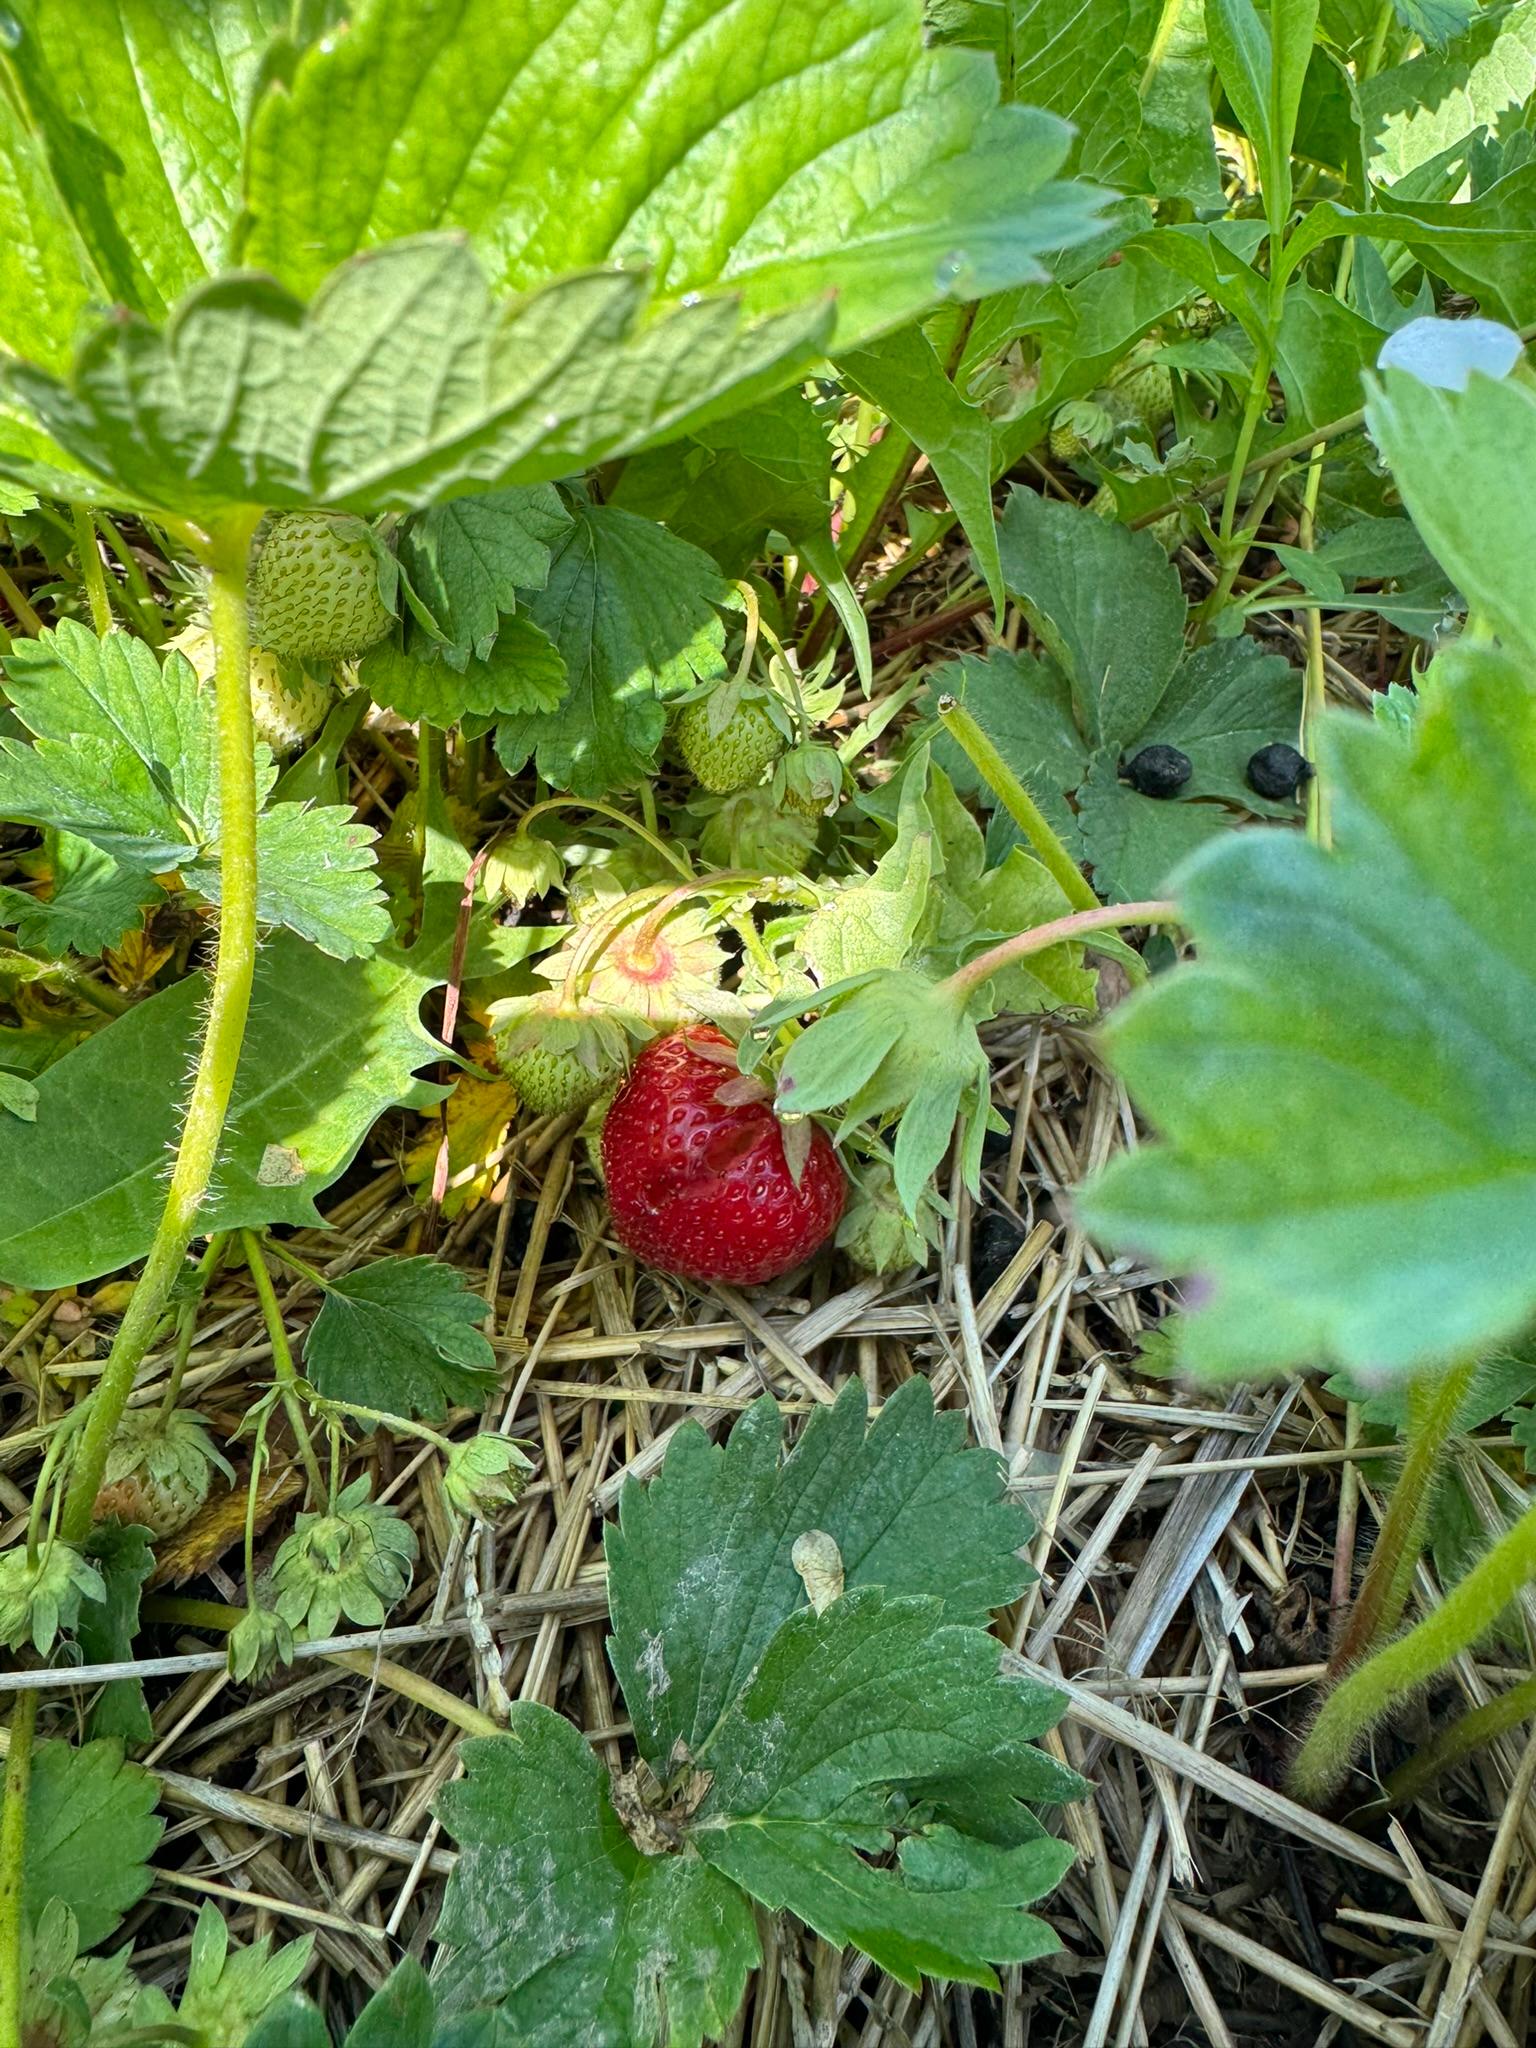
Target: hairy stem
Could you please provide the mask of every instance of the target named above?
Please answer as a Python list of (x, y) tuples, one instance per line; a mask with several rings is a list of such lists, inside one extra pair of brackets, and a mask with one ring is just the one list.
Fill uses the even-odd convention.
[(200, 1053), (162, 1216), (151, 1249), (90, 1404), (90, 1413), (76, 1450), (63, 1524), (65, 1539), (78, 1544), (88, 1532), (106, 1461), (138, 1369), (158, 1327), (197, 1224), (219, 1149), (246, 1025), (256, 954), (256, 797), (249, 678), (246, 569), (249, 546), (257, 515), (250, 511), (204, 537), (204, 561), (211, 573), (210, 605), (216, 656), (215, 687), (218, 721), (218, 778), (221, 824), (221, 899), (217, 955)]
[(1536, 1576), (1536, 1509), (1534, 1505), (1451, 1591), (1440, 1607), (1406, 1634), (1364, 1662), (1329, 1695), (1291, 1770), (1291, 1789), (1296, 1797), (1316, 1807), (1330, 1799), (1344, 1782), (1359, 1744), (1376, 1723), (1484, 1636), (1516, 1594)]
[(986, 784), (993, 790), (1070, 903), (1083, 912), (1099, 909), (1098, 898), (1048, 820), (977, 721), (952, 697), (944, 696), (938, 706), (940, 721)]
[(77, 502), (72, 509), (76, 553), (90, 609), (93, 629), (99, 639), (112, 629), (112, 611), (96, 528), (89, 507)]
[(1094, 933), (1124, 927), (1179, 922), (1180, 912), (1175, 904), (1163, 899), (1116, 905), (1096, 905), (1094, 909), (1062, 917), (998, 943), (956, 971), (940, 986), (961, 998), (1011, 964), (1054, 946), (1088, 938)]
[(257, 1292), (273, 1351), (274, 1374), (285, 1411), (309, 1481), (311, 1499), (317, 1503), (325, 1496), (326, 1486), (309, 1433), (308, 1420), (297, 1386), (298, 1379), (281, 1311), (263, 1253), (261, 1239), (253, 1230), (241, 1231), (242, 1248)]
[(1348, 1623), (1330, 1659), (1330, 1673), (1337, 1679), (1369, 1653), (1400, 1624), (1420, 1554), (1440, 1461), (1477, 1367), (1472, 1361), (1416, 1382), (1410, 1388), (1407, 1454), (1380, 1527), (1367, 1571)]
[(34, 1690), (19, 1692), (9, 1726), (9, 1745), (0, 1810), (0, 2048), (23, 2048), (22, 2024), (25, 1981), (23, 1966), (23, 1889), (27, 1807), (31, 1773), (31, 1761), (38, 1697)]

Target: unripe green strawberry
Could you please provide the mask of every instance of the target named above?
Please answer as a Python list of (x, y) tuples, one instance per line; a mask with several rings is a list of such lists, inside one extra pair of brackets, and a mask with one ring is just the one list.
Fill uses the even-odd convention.
[(618, 1022), (596, 1010), (583, 1010), (567, 1001), (557, 988), (527, 996), (506, 998), (491, 1005), (489, 1016), (499, 1066), (516, 1091), (523, 1107), (537, 1115), (554, 1115), (584, 1108), (616, 1084), (624, 1069), (625, 1034)]
[(354, 516), (315, 511), (274, 513), (257, 535), (250, 578), (252, 636), (279, 654), (295, 660), (346, 661), (359, 655), (388, 632), (394, 616), (379, 591), (379, 549), (366, 523)]
[[(285, 664), (267, 648), (252, 644), (249, 653), (250, 692), (255, 736), (281, 758), (295, 752), (318, 732), (335, 698), (327, 684), (294, 664)], [(168, 644), (185, 655), (204, 686), (212, 687), (215, 658), (213, 636), (207, 628), (193, 625), (174, 636)]]
[(1051, 458), (1058, 463), (1074, 463), (1103, 446), (1109, 437), (1113, 422), (1104, 407), (1089, 399), (1071, 400), (1059, 408), (1052, 421), (1048, 445)]
[(711, 730), (710, 699), (702, 699), (682, 708), (675, 730), (679, 752), (695, 779), (704, 789), (723, 794), (757, 784), (784, 748), (784, 738), (762, 703), (750, 701), (738, 706), (718, 731)]
[(1155, 432), (1168, 423), (1173, 413), (1172, 381), (1170, 371), (1161, 363), (1149, 362), (1131, 370), (1105, 393), (1105, 404), (1116, 425), (1138, 425)]
[(114, 1515), (126, 1523), (147, 1527), (156, 1538), (174, 1534), (188, 1523), (207, 1499), (215, 1469), (232, 1479), (232, 1468), (215, 1448), (199, 1415), (179, 1409), (164, 1417), (155, 1408), (131, 1409), (123, 1416), (110, 1449), (94, 1512), (98, 1520)]

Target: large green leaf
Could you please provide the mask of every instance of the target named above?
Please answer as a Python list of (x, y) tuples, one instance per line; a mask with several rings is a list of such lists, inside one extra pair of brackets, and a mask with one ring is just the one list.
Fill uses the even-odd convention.
[[(366, 960), (335, 961), (280, 933), (259, 951), (250, 1023), (241, 1056), (229, 1122), (201, 1228), (211, 1230), (318, 1221), (315, 1199), (343, 1171), (379, 1114), (412, 1091), (416, 1071), (441, 1050), (419, 1021), (420, 1000), (448, 971), (450, 939), (435, 942), (426, 956), (389, 950)], [(90, 1278), (131, 1263), (147, 1251), (163, 1206), (165, 1158), (175, 1139), (186, 1074), (196, 1046), (207, 985), (199, 974), (137, 1005), (40, 1075), (37, 1122), (15, 1129), (0, 1182), (0, 1275), (13, 1284), (46, 1288)]]
[(576, 1728), (540, 1704), (515, 1704), (505, 1735), (462, 1745), (467, 1777), (439, 1794), (440, 1810), (460, 1849), (435, 1932), (445, 1948), (434, 1977), (440, 2006), (449, 2013), (494, 2002), (501, 2010), (472, 2035), (477, 2048), (563, 2048), (578, 2037), (585, 2048), (636, 2048), (641, 2042), (688, 2048), (721, 2036), (739, 2004), (760, 1950), (751, 1909), (738, 1891), (696, 1856), (641, 1854), (615, 1814), (602, 1765)]
[(0, 340), (8, 350), (59, 371), (67, 365), (93, 306), (98, 310), (105, 293), (92, 288), (74, 226), (52, 180), (44, 150), (9, 96), (0, 90), (0, 201), (7, 224), (7, 260), (0, 268)]
[[(290, 14), (286, 0), (158, 0), (12, 0), (19, 33), (10, 51), (10, 64), (101, 289), (98, 293), (159, 320), (183, 293), (229, 261), (229, 237), (241, 206), (242, 121), (270, 35)], [(68, 305), (54, 334), (69, 339)]]
[(1530, 568), (1536, 557), (1536, 510), (1529, 483), (1536, 470), (1536, 394), (1524, 380), (1473, 376), (1463, 392), (1431, 387), (1404, 371), (1388, 371), (1370, 393), (1367, 421), (1421, 534), (1468, 601), (1527, 662), (1536, 662), (1536, 594)]
[[(724, 402), (747, 403), (813, 359), (830, 331), (830, 306), (811, 303), (743, 325), (734, 299), (700, 299), (641, 322), (645, 276), (621, 268), (570, 273), (519, 301), (496, 304), (477, 259), (458, 237), (430, 236), (394, 244), (343, 266), (325, 281), (308, 307), (269, 279), (236, 273), (201, 285), (182, 300), (164, 331), (130, 316), (92, 335), (66, 381), (24, 363), (9, 367), (9, 391), (96, 482), (73, 493), (193, 515), (233, 504), (344, 506), (363, 513), (405, 509), (499, 482), (536, 483), (687, 428)], [(0, 423), (0, 469), (49, 489), (51, 458)]]
[(1163, 1140), (1118, 1163), (1079, 1199), (1082, 1221), (1104, 1239), (1175, 1270), (1203, 1274), (1202, 1300), (1186, 1320), (1183, 1354), (1196, 1369), (1231, 1375), (1327, 1362), (1380, 1377), (1481, 1351), (1526, 1323), (1536, 1305), (1536, 1281), (1526, 1250), (1536, 1225), (1536, 1065), (1528, 1023), (1536, 993), (1536, 941), (1526, 880), (1536, 859), (1536, 704), (1525, 669), (1493, 651), (1458, 649), (1435, 664), (1422, 713), (1405, 735), (1377, 722), (1337, 717), (1324, 737), (1335, 849), (1330, 855), (1289, 833), (1237, 833), (1189, 866), (1179, 890), (1200, 956), (1123, 1007), (1110, 1029), (1111, 1054)]
[(528, 600), (528, 617), (552, 640), (565, 662), (570, 685), (556, 710), (504, 719), (497, 729), (497, 751), (513, 773), (534, 757), (541, 776), (586, 797), (633, 784), (653, 771), (669, 699), (724, 671), (724, 627), (718, 609), (730, 595), (711, 558), (648, 520), (614, 507), (585, 505), (558, 548), (546, 587)]
[(637, 1744), (659, 1772), (679, 1739), (695, 1750), (716, 1723), (782, 1623), (804, 1604), (804, 1589), (790, 1556), (798, 1536), (819, 1528), (838, 1542), (848, 1587), (883, 1585), (898, 1593), (940, 1596), (947, 1620), (978, 1623), (1016, 1597), (1029, 1575), (1018, 1556), (1032, 1527), (1026, 1512), (1003, 1497), (995, 1458), (968, 1447), (958, 1414), (934, 1410), (929, 1383), (915, 1378), (899, 1388), (871, 1424), (861, 1387), (851, 1381), (832, 1407), (817, 1410), (786, 1459), (778, 1410), (766, 1397), (747, 1410), (723, 1448), (690, 1425), (678, 1431), (662, 1474), (646, 1489), (626, 1488), (619, 1523), (606, 1533), (614, 1633), (610, 1652), (631, 1708)]
[(605, 7), (541, 0), (509, 10), (500, 0), (360, 0), (345, 34), (324, 39), (305, 54), (288, 86), (265, 96), (252, 122), (247, 193), (251, 217), (243, 258), (306, 293), (349, 254), (430, 229), (463, 228), (474, 238), (498, 289), (528, 291), (580, 266), (645, 261), (667, 299), (726, 287), (755, 316), (835, 295), (836, 342), (848, 346), (912, 317), (945, 295), (978, 296), (1036, 274), (1040, 251), (1078, 240), (1092, 221), (1093, 201), (1080, 189), (1046, 184), (1065, 159), (1070, 131), (1048, 115), (999, 106), (995, 69), (975, 53), (924, 50), (921, 0), (629, 0)]

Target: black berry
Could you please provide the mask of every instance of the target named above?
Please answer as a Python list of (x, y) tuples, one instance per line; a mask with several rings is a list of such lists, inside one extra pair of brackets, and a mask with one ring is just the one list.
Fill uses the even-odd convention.
[(1122, 771), (1123, 776), (1139, 794), (1162, 800), (1175, 797), (1192, 775), (1192, 764), (1188, 756), (1180, 750), (1165, 744), (1153, 744), (1141, 749)]
[(1294, 798), (1300, 786), (1313, 775), (1312, 766), (1296, 748), (1286, 743), (1277, 742), (1265, 746), (1254, 753), (1247, 765), (1246, 778), (1251, 788), (1260, 796), (1273, 801), (1284, 801)]

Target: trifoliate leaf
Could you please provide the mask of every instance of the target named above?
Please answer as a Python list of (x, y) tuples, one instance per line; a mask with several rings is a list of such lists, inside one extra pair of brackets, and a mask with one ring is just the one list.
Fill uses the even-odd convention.
[(86, 840), (58, 831), (47, 833), (45, 845), (50, 873), (49, 893), (45, 899), (8, 887), (0, 887), (0, 922), (12, 925), (20, 944), (59, 959), (72, 952), (88, 958), (117, 945), (140, 921), (143, 908), (159, 895), (158, 887), (144, 870), (122, 866)]
[(362, 682), (376, 700), (411, 721), (423, 719), (443, 730), (465, 718), (491, 719), (507, 713), (548, 714), (558, 707), (567, 687), (565, 658), (544, 631), (520, 613), (503, 619), (485, 656), (470, 660), (462, 669), (445, 661), (422, 659), (418, 653), (386, 642), (366, 656), (360, 671)]
[(735, 2012), (760, 1953), (751, 1907), (738, 1889), (695, 1855), (641, 1854), (614, 1811), (605, 1772), (581, 1733), (545, 1707), (518, 1702), (504, 1736), (462, 1744), (466, 1779), (439, 1794), (439, 1811), (460, 1848), (436, 1931), (447, 1952), (435, 1973), (440, 2006), (449, 2013), (494, 2002), (501, 2010), (483, 2040), (529, 2048), (567, 2048), (577, 2014), (584, 2048), (631, 2048), (641, 2042), (688, 2048), (721, 2036)]
[[(459, 498), (429, 508), (407, 524), (400, 538), (400, 560), (414, 595), (427, 609), (454, 653), (484, 661), (497, 639), (503, 616), (518, 610), (517, 592), (541, 588), (547, 579), (552, 549), (571, 521), (554, 487), (542, 485)], [(521, 708), (497, 704), (493, 709)]]
[(149, 1772), (125, 1760), (118, 1741), (94, 1741), (77, 1748), (65, 1742), (49, 1740), (35, 1746), (28, 1799), (23, 1891), (26, 1912), (34, 1921), (50, 1899), (60, 1900), (76, 1917), (81, 1947), (92, 1948), (112, 1935), (125, 1912), (148, 1890), (153, 1874), (147, 1862), (163, 1830), (154, 1812), (158, 1786)]
[(598, 796), (654, 773), (654, 756), (664, 728), (665, 702), (724, 672), (724, 627), (717, 608), (727, 600), (727, 590), (712, 559), (651, 522), (610, 506), (582, 506), (555, 554), (547, 586), (529, 600), (528, 617), (552, 639), (566, 663), (570, 688), (556, 712), (504, 719), (497, 731), (497, 751), (510, 772), (533, 758), (545, 779), (582, 795)]
[[(364, 957), (390, 934), (390, 921), (375, 863), (376, 834), (340, 806), (281, 803), (261, 813), (257, 826), (258, 917), (265, 923), (285, 926), (337, 960)], [(212, 901), (220, 901), (221, 879), (214, 847), (205, 863), (188, 864), (183, 871), (186, 880)]]
[(216, 720), (212, 696), (203, 690), (192, 666), (179, 651), (162, 658), (142, 640), (115, 630), (100, 638), (76, 621), (65, 620), (35, 640), (16, 640), (3, 662), (7, 692), (20, 721), (38, 738), (65, 742), (86, 738), (125, 748), (143, 764), (150, 782), (185, 819), (203, 822), (210, 817), (216, 783)]
[(611, 1652), (643, 1756), (661, 1773), (678, 1741), (697, 1750), (784, 1621), (805, 1605), (804, 1589), (790, 1559), (796, 1537), (808, 1530), (825, 1530), (839, 1546), (848, 1591), (872, 1585), (942, 1599), (944, 1620), (983, 1625), (989, 1613), (1015, 1599), (1031, 1575), (1020, 1555), (1033, 1530), (1028, 1512), (1003, 1496), (999, 1461), (986, 1451), (969, 1448), (959, 1411), (935, 1411), (929, 1382), (916, 1377), (898, 1388), (871, 1423), (862, 1387), (850, 1381), (833, 1406), (816, 1410), (786, 1458), (778, 1409), (766, 1396), (744, 1412), (723, 1448), (691, 1424), (677, 1431), (661, 1474), (648, 1488), (626, 1487), (617, 1524), (606, 1531), (613, 1627)]
[(1108, 1042), (1128, 1084), (1165, 1140), (1116, 1165), (1080, 1198), (1084, 1225), (1141, 1256), (1208, 1277), (1208, 1300), (1185, 1319), (1184, 1355), (1192, 1368), (1222, 1375), (1327, 1362), (1380, 1377), (1479, 1352), (1528, 1321), (1536, 1292), (1522, 1248), (1536, 1219), (1536, 1092), (1526, 1030), (1536, 958), (1519, 888), (1536, 854), (1536, 705), (1523, 668), (1493, 652), (1460, 649), (1436, 662), (1433, 687), (1408, 734), (1339, 716), (1324, 735), (1335, 851), (1328, 855), (1291, 834), (1239, 833), (1189, 866), (1181, 893), (1199, 956), (1118, 1011)]
[(494, 1382), (496, 1356), (481, 1327), (486, 1315), (484, 1299), (469, 1288), (460, 1270), (428, 1256), (379, 1260), (327, 1283), (324, 1300), (305, 1343), (307, 1373), (322, 1394), (395, 1414), (440, 1419), (449, 1403), (480, 1406)]
[[(103, 1599), (82, 1604), (76, 1637), (83, 1660), (88, 1663), (131, 1660), (138, 1631), (141, 1587), (156, 1566), (147, 1529), (111, 1520), (98, 1523), (87, 1542), (87, 1554), (102, 1575)], [(89, 1731), (93, 1737), (116, 1737), (128, 1744), (148, 1744), (154, 1734), (141, 1681), (131, 1678), (113, 1680), (103, 1687), (90, 1716)]]
[[(1073, 1860), (1070, 1847), (1049, 1837), (1018, 1802), (1080, 1797), (1083, 1783), (1031, 1744), (1060, 1717), (1062, 1698), (1043, 1687), (1003, 1676), (998, 1642), (979, 1628), (943, 1624), (939, 1597), (896, 1597), (880, 1586), (866, 1586), (817, 1613), (804, 1608), (785, 1622), (691, 1760), (713, 1778), (690, 1837), (701, 1856), (773, 1910), (790, 1909), (836, 1946), (853, 1943), (914, 1990), (924, 1974), (994, 1987), (992, 1962), (1027, 1961), (1059, 1946), (1053, 1930), (1023, 1910), (1054, 1888)], [(961, 1804), (995, 1807), (996, 1836), (984, 1841), (938, 1822), (952, 1780)], [(899, 1841), (897, 1871), (866, 1861)]]

